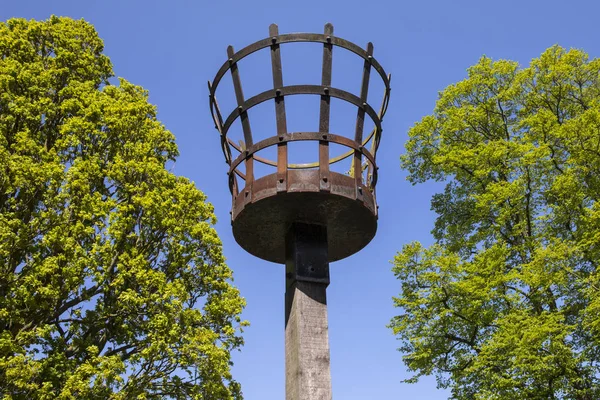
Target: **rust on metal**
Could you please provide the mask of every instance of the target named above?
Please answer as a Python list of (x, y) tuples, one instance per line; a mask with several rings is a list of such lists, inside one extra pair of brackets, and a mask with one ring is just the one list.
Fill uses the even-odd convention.
[[(373, 52), (373, 45), (370, 41), (367, 46), (367, 53), (368, 57), (364, 62), (362, 81), (361, 85), (360, 100), (363, 106), (358, 108), (355, 135), (355, 142), (360, 143), (362, 142), (364, 126), (365, 109), (367, 105), (367, 101), (371, 64)], [(362, 201), (363, 197), (362, 168), (362, 152), (358, 150), (355, 150), (353, 164), (353, 172), (356, 183), (357, 195), (357, 199)]]
[[(320, 190), (326, 192), (330, 192), (330, 182), (329, 177), (330, 171), (329, 164), (329, 146), (328, 135), (323, 133), (319, 141), (319, 161), (320, 183)], [(324, 43), (323, 48), (322, 77), (321, 84), (324, 87), (329, 88), (331, 85), (332, 61), (332, 54), (333, 46), (329, 43)], [(321, 95), (319, 117), (319, 132), (329, 132), (330, 112), (330, 102), (331, 98), (328, 90)], [(333, 25), (329, 23), (325, 25), (324, 34), (330, 37), (333, 35)]]
[[(323, 34), (305, 33), (280, 34), (276, 24), (269, 26), (269, 36), (236, 52), (231, 45), (227, 50), (227, 59), (220, 68), (212, 82), (208, 83), (210, 110), (215, 126), (221, 136), (221, 146), (228, 168), (229, 187), (232, 195), (232, 223), (234, 236), (240, 245), (249, 252), (263, 259), (279, 263), (285, 263), (285, 238), (291, 226), (296, 223), (326, 226), (329, 261), (339, 260), (357, 252), (373, 238), (377, 224), (377, 209), (375, 189), (378, 178), (376, 155), (382, 132), (382, 121), (389, 104), (391, 79), (373, 56), (373, 46), (370, 42), (365, 49), (334, 35), (333, 25), (326, 23)], [(294, 42), (310, 42), (323, 45), (321, 84), (284, 85), (282, 66), (282, 49)], [(239, 64), (246, 56), (263, 49), (270, 49), (273, 88), (247, 98), (243, 94)], [(288, 132), (285, 97), (298, 95), (319, 95), (319, 125), (317, 132)], [(354, 94), (332, 86), (333, 50), (335, 46), (347, 50), (362, 58), (363, 66), (362, 80), (359, 94)], [(276, 132), (270, 137), (255, 143), (247, 114), (250, 109), (269, 100), (274, 100), (276, 124)], [(356, 127), (354, 133), (330, 132), (330, 114), (332, 97), (354, 105), (357, 109)], [(289, 143), (295, 141), (312, 141), (318, 144), (318, 160), (311, 163), (289, 164)], [(227, 72), (231, 74), (237, 105), (224, 119), (216, 98), (218, 85)], [(368, 102), (371, 71), (378, 74), (384, 85), (383, 97), (378, 113)], [(244, 141), (236, 144), (228, 135), (229, 129), (238, 118), (241, 122)], [(331, 171), (331, 164), (352, 158), (351, 175)], [(275, 173), (260, 177), (255, 176), (254, 162), (276, 167)], [(277, 148), (277, 160), (272, 160), (259, 156), (259, 152), (273, 146)], [(347, 148), (344, 153), (335, 157), (330, 156), (331, 143)], [(364, 133), (365, 116), (372, 120), (374, 127), (368, 134)], [(243, 164), (245, 172), (239, 170)]]
[[(276, 94), (275, 101), (275, 109), (277, 132), (280, 138), (287, 133), (287, 126), (285, 108), (285, 99), (280, 90), (283, 86), (283, 80), (281, 59), (280, 52), (280, 46), (277, 41), (277, 36), (279, 35), (278, 26), (272, 23), (269, 28), (269, 34), (272, 38), (271, 49), (271, 55), (273, 82), (273, 86)], [(282, 192), (286, 191), (288, 182), (287, 177), (288, 153), (287, 141), (279, 141), (277, 151), (277, 191)]]

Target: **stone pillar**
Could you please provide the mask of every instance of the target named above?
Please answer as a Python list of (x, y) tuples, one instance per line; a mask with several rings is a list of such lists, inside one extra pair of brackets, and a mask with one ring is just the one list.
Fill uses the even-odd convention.
[(300, 224), (293, 224), (286, 239), (287, 246), (286, 250), (285, 339), (286, 389), (286, 400), (332, 400), (326, 297), (326, 289), (329, 283), (329, 266), (327, 254), (327, 232), (324, 226)]

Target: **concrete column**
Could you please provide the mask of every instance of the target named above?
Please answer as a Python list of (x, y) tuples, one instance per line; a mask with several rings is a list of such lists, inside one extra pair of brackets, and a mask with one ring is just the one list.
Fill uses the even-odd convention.
[(329, 265), (327, 259), (327, 242), (326, 227), (302, 224), (293, 224), (287, 237), (286, 284), (286, 323), (285, 327), (286, 387), (286, 400), (332, 400), (326, 295), (326, 289), (329, 283)]

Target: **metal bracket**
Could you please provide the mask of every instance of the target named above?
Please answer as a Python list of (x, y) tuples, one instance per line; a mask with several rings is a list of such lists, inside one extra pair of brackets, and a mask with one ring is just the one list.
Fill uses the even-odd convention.
[(330, 281), (327, 238), (327, 227), (319, 225), (312, 225), (300, 223), (293, 223), (288, 232), (286, 239), (286, 280), (288, 288), (296, 281), (316, 282), (329, 285)]

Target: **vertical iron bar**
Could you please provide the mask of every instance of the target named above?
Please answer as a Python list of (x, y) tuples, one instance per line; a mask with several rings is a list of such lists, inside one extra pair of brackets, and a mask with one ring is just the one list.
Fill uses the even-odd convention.
[[(333, 24), (327, 23), (324, 29), (324, 33), (328, 39), (323, 48), (322, 77), (321, 85), (328, 89), (331, 85), (332, 63), (332, 45), (329, 38), (333, 35)], [(329, 169), (329, 140), (319, 140), (319, 161), (320, 191), (330, 192)], [(327, 139), (327, 134), (329, 133), (330, 113), (330, 103), (331, 99), (327, 90), (321, 97), (320, 105), (319, 126), (319, 130), (323, 135), (323, 139)]]
[[(282, 67), (280, 50), (280, 46), (277, 41), (279, 33), (277, 24), (271, 24), (269, 28), (269, 34), (272, 40), (271, 51), (271, 59), (273, 79), (273, 86), (276, 91), (283, 87)], [(283, 192), (287, 191), (288, 182), (287, 177), (288, 153), (288, 147), (286, 142), (280, 142), (277, 147), (277, 192)], [(275, 112), (278, 137), (282, 140), (287, 131), (287, 127), (285, 107), (284, 97), (279, 95), (275, 99)]]
[[(242, 106), (244, 102), (244, 97), (237, 63), (234, 63), (232, 58), (234, 54), (234, 50), (231, 45), (227, 47), (227, 52), (231, 65), (231, 72), (237, 103), (241, 113), (240, 117), (244, 134), (245, 146), (246, 149), (253, 145), (253, 140), (248, 115), (247, 111), (242, 111)], [(252, 185), (254, 181), (253, 166), (253, 155), (251, 155), (246, 158), (245, 165), (246, 169), (245, 174), (246, 177), (244, 194), (246, 203), (252, 201)]]
[[(221, 145), (225, 158), (227, 164), (231, 166), (231, 153), (227, 139), (226, 135), (223, 134), (223, 123), (220, 110), (216, 96), (213, 89), (212, 83), (208, 81), (209, 98), (211, 103), (211, 112), (214, 106), (214, 113), (216, 113), (216, 118), (213, 113), (213, 117), (215, 124), (215, 128), (219, 131), (221, 140)], [(237, 179), (236, 175), (233, 171), (232, 174), (229, 178), (229, 186), (233, 199), (238, 195), (238, 190)]]
[[(362, 147), (365, 111), (364, 105), (367, 103), (368, 90), (371, 66), (371, 60), (373, 53), (373, 44), (369, 41), (367, 48), (368, 59), (364, 63), (360, 96), (363, 106), (359, 108), (357, 115), (355, 138), (357, 144)], [(362, 153), (357, 150), (354, 155), (354, 162), (353, 169), (357, 192), (357, 199), (362, 200)]]

